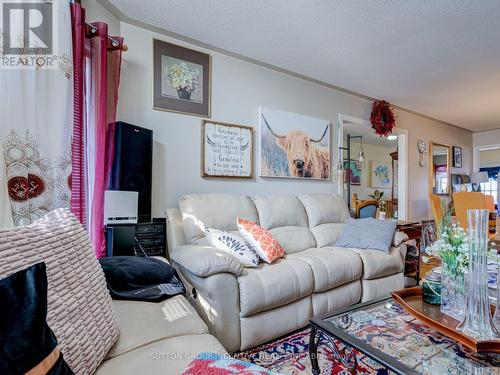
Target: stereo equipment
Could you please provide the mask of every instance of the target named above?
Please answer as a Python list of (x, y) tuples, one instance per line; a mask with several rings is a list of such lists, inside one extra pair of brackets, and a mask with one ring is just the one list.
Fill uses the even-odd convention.
[(111, 225), (106, 227), (107, 256), (159, 256), (166, 257), (166, 222), (163, 220), (159, 221), (155, 221), (151, 223), (128, 224), (122, 225)]
[(151, 188), (152, 184), (153, 132), (150, 130), (123, 122), (115, 122), (114, 151), (114, 156), (110, 182), (110, 190), (133, 191), (138, 192), (138, 222), (151, 222)]

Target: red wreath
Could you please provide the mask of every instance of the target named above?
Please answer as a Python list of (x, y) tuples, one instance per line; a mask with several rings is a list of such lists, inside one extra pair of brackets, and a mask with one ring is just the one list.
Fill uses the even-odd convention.
[(384, 100), (376, 101), (372, 104), (371, 121), (372, 127), (375, 131), (380, 137), (384, 136), (384, 137), (392, 133), (392, 130), (395, 126), (395, 122), (396, 118), (390, 105), (390, 103)]

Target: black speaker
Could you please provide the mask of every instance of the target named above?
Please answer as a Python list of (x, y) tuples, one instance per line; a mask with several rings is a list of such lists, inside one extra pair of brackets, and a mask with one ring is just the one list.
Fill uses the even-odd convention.
[(110, 181), (110, 189), (115, 190), (134, 191), (138, 192), (138, 222), (151, 222), (151, 197), (152, 173), (153, 131), (123, 122), (115, 122), (114, 151), (114, 155)]

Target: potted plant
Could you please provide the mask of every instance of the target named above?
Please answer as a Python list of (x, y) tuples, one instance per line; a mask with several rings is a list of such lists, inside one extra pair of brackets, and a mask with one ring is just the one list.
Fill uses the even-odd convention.
[(377, 190), (375, 190), (373, 194), (369, 195), (369, 197), (377, 201), (379, 209), (378, 208), (377, 217), (380, 219), (385, 219), (386, 217), (386, 210), (387, 212), (386, 202), (382, 200), (384, 193), (384, 192)]

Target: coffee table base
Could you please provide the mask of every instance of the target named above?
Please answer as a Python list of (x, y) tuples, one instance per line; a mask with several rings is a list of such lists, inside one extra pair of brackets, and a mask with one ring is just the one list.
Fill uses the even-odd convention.
[(341, 349), (339, 349), (335, 339), (315, 325), (311, 324), (311, 328), (309, 346), (309, 354), (311, 362), (313, 375), (319, 375), (321, 371), (319, 367), (317, 350), (319, 345), (325, 345), (332, 351), (333, 355), (337, 361), (343, 364), (346, 368), (356, 374), (357, 360), (356, 355), (353, 350), (346, 345)]

